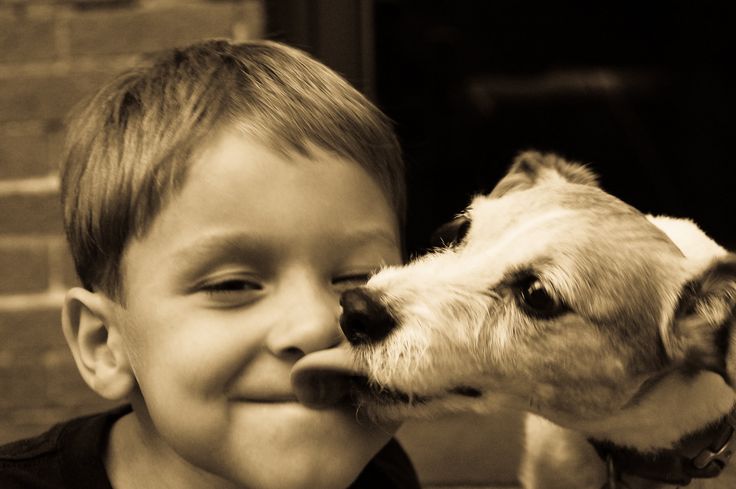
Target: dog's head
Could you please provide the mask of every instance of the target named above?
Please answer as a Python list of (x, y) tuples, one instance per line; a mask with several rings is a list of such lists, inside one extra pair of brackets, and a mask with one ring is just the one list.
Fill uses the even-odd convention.
[(715, 371), (728, 382), (736, 382), (736, 366), (731, 345), (736, 299), (736, 259), (710, 240), (690, 222), (651, 218), (598, 188), (596, 176), (586, 168), (553, 156), (531, 152), (520, 155), (492, 193), (474, 198), (467, 210), (442, 231), (440, 247), (403, 267), (388, 267), (372, 277), (365, 286), (344, 293), (341, 326), (358, 361), (367, 373), (369, 384), (362, 398), (366, 410), (379, 417), (431, 416), (449, 410), (485, 410), (502, 403), (556, 418), (589, 419), (615, 413), (646, 394), (647, 387), (673, 370), (689, 375), (702, 370)]

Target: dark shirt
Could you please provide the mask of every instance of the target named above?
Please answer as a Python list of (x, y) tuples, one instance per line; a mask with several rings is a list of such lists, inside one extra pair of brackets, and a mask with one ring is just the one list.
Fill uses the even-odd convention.
[[(0, 489), (112, 489), (104, 465), (103, 458), (112, 425), (121, 417), (131, 412), (130, 406), (122, 406), (109, 411), (78, 418), (59, 424), (37, 437), (17, 441), (0, 447)], [(349, 489), (420, 489), (417, 477), (409, 458), (397, 442), (392, 439), (369, 463)]]

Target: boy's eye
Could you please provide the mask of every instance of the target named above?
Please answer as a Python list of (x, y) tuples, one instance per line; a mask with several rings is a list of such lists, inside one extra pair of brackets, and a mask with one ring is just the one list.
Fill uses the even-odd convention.
[(353, 274), (345, 275), (337, 277), (332, 281), (334, 285), (347, 286), (356, 286), (365, 284), (368, 281), (372, 274), (370, 273), (359, 273)]
[(253, 279), (236, 276), (228, 277), (213, 277), (199, 285), (195, 290), (205, 299), (205, 303), (208, 307), (223, 308), (234, 308), (244, 306), (252, 303), (261, 297), (261, 292), (264, 288), (263, 284)]
[(208, 284), (206, 284), (200, 289), (208, 293), (227, 292), (236, 292), (252, 290), (262, 290), (262, 286), (254, 282), (240, 279), (230, 279)]

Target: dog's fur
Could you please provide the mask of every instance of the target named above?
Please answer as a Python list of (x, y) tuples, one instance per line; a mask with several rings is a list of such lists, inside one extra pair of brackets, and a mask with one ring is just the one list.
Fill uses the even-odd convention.
[[(389, 312), (397, 326), (384, 338), (353, 345), (354, 354), (367, 373), (372, 389), (363, 397), (361, 408), (379, 418), (431, 417), (450, 411), (489, 412), (500, 405), (529, 411), (521, 478), (526, 488), (599, 489), (605, 480), (605, 467), (586, 438), (606, 440), (645, 452), (669, 447), (682, 437), (728, 414), (735, 402), (736, 363), (734, 307), (736, 303), (736, 258), (711, 240), (690, 221), (645, 215), (598, 188), (596, 175), (583, 166), (567, 162), (554, 155), (527, 152), (518, 157), (507, 174), (490, 194), (476, 197), (461, 217), (471, 223), (465, 236), (402, 267), (389, 267), (374, 275), (362, 290)], [(716, 479), (694, 481), (690, 487), (736, 488), (736, 470), (732, 464)], [(650, 482), (628, 480), (631, 487), (658, 487)]]

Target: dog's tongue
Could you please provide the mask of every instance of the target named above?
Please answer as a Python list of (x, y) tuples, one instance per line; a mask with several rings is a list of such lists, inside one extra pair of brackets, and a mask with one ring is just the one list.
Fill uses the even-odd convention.
[(291, 372), (291, 381), (294, 392), (300, 402), (305, 405), (312, 408), (326, 408), (333, 407), (338, 404), (344, 404), (350, 401), (350, 390), (355, 378), (363, 376), (356, 366), (350, 351), (345, 347), (338, 347), (309, 354), (297, 361)]

